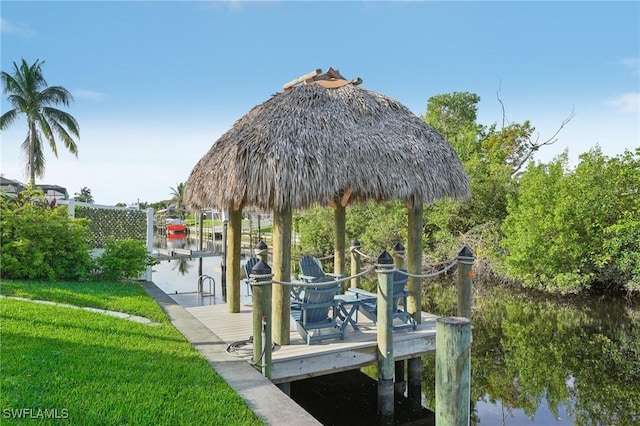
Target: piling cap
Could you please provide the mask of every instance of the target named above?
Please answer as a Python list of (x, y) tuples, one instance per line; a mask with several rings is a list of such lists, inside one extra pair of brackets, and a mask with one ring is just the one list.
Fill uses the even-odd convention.
[(404, 252), (405, 250), (405, 248), (401, 242), (398, 242), (394, 247), (394, 251), (397, 252)]
[(257, 263), (257, 264), (252, 267), (251, 274), (254, 275), (268, 275), (272, 273), (272, 270), (270, 266), (261, 260)]
[(377, 260), (377, 264), (382, 265), (392, 265), (393, 263), (393, 259), (389, 253), (385, 250), (380, 254), (380, 255)]
[(360, 247), (361, 244), (360, 243), (358, 239), (353, 239), (351, 242), (351, 247)]
[(458, 257), (467, 257), (471, 258), (475, 255), (474, 254), (468, 246), (464, 246), (460, 251), (458, 254)]
[(267, 246), (265, 242), (261, 240), (260, 240), (256, 246), (256, 249), (260, 250), (264, 250), (267, 249)]

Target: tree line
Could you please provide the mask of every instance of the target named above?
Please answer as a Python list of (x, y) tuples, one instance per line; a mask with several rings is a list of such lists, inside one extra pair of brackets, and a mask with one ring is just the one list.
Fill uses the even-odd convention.
[[(547, 164), (535, 163), (532, 157), (541, 149), (556, 142), (558, 134), (573, 116), (567, 117), (551, 137), (540, 141), (531, 122), (515, 123), (507, 121), (502, 100), (503, 114), (501, 124), (484, 125), (477, 122), (478, 95), (467, 91), (431, 96), (423, 120), (444, 135), (456, 150), (470, 179), (472, 198), (469, 202), (440, 201), (424, 209), (423, 252), (435, 260), (449, 259), (463, 244), (472, 247), (476, 255), (477, 278), (487, 282), (514, 283), (549, 292), (574, 293), (590, 290), (600, 292), (638, 292), (640, 284), (640, 148), (607, 158), (597, 146), (581, 155), (578, 166), (570, 169), (566, 152)], [(44, 173), (45, 165), (43, 146), (46, 141), (57, 157), (56, 135), (69, 152), (77, 156), (78, 149), (74, 137), (79, 138), (79, 125), (71, 115), (54, 107), (67, 106), (74, 100), (70, 92), (59, 86), (48, 86), (42, 72), (43, 61), (37, 60), (31, 65), (23, 59), (20, 64), (13, 63), (13, 73), (0, 72), (5, 94), (12, 108), (0, 115), (0, 130), (6, 129), (21, 115), (27, 120), (27, 134), (22, 145), (31, 186)], [(407, 239), (406, 212), (399, 202), (380, 204), (372, 202), (350, 207), (346, 228), (349, 239), (357, 238), (365, 248), (374, 253)], [(294, 222), (299, 252), (325, 254), (333, 253), (333, 214), (328, 210), (314, 209), (297, 215)], [(180, 183), (170, 190), (179, 210), (183, 206), (184, 183)], [(89, 188), (83, 187), (75, 199), (92, 202), (93, 197)], [(164, 201), (140, 207), (164, 208)]]
[[(472, 198), (466, 202), (443, 200), (424, 208), (423, 251), (433, 261), (451, 258), (462, 245), (469, 245), (476, 254), (476, 280), (507, 285), (519, 285), (544, 291), (561, 293), (598, 292), (637, 292), (640, 288), (640, 148), (612, 157), (605, 156), (598, 146), (583, 154), (575, 168), (569, 168), (567, 151), (547, 164), (533, 161), (534, 154), (557, 140), (558, 133), (573, 117), (568, 116), (550, 138), (541, 140), (530, 122), (512, 123), (503, 118), (501, 124), (482, 125), (477, 122), (477, 106), (481, 98), (475, 93), (455, 92), (430, 97), (423, 120), (444, 135), (456, 150), (470, 179)], [(347, 216), (347, 239), (357, 238), (365, 249), (373, 253), (391, 247), (398, 241), (407, 241), (406, 210), (400, 202), (370, 203), (352, 206)], [(325, 255), (333, 252), (333, 215), (329, 209), (316, 208), (296, 215), (294, 222), (300, 252)]]

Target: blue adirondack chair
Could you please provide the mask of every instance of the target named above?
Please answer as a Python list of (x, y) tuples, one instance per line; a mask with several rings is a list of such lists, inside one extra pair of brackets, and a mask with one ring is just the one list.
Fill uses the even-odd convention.
[[(394, 283), (393, 288), (393, 318), (394, 322), (393, 329), (398, 330), (411, 328), (416, 330), (417, 324), (413, 318), (406, 310), (408, 293), (405, 287), (408, 281), (408, 276), (397, 271), (393, 274)], [(359, 305), (359, 311), (366, 317), (375, 323), (377, 322), (377, 294), (373, 293), (357, 288), (352, 288), (348, 290), (362, 299)], [(401, 300), (403, 301), (402, 305), (398, 302)], [(400, 321), (395, 321), (397, 319)]]
[(322, 267), (322, 265), (319, 259), (311, 255), (305, 255), (300, 258), (299, 264), (302, 272), (299, 276), (299, 278), (309, 283), (325, 282), (337, 279), (342, 278), (341, 274), (325, 273)]
[(246, 284), (247, 290), (247, 295), (251, 295), (252, 293), (250, 282), (250, 276), (252, 268), (261, 260), (255, 257), (250, 257), (246, 262), (243, 267), (245, 274), (245, 279), (242, 281)]
[(307, 344), (332, 339), (338, 339), (342, 340), (344, 337), (344, 329), (336, 323), (338, 302), (334, 297), (341, 289), (340, 285), (338, 283), (330, 286), (324, 285), (316, 287), (305, 287), (304, 292), (300, 301), (293, 300), (291, 306), (291, 317), (295, 320), (297, 330)]

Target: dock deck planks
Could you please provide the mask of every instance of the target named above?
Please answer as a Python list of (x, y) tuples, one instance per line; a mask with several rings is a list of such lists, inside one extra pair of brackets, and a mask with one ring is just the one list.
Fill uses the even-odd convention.
[[(282, 383), (359, 368), (368, 365), (377, 363), (377, 327), (361, 315), (358, 318), (358, 332), (348, 326), (343, 341), (337, 340), (328, 341), (307, 345), (296, 331), (293, 319), (291, 326), (290, 345), (276, 347), (272, 354), (272, 383)], [(228, 313), (226, 303), (212, 305), (188, 307), (187, 311), (228, 344), (240, 348), (235, 352), (249, 363), (252, 359), (253, 351), (250, 344), (242, 350), (242, 343), (247, 342), (253, 333), (251, 305), (241, 305), (240, 313)], [(398, 360), (417, 357), (435, 351), (435, 322), (438, 316), (422, 312), (422, 323), (414, 330), (394, 331), (394, 359)]]

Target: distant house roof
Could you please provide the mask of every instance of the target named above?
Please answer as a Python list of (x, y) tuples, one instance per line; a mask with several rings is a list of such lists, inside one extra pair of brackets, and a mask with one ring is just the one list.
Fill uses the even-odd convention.
[[(69, 196), (66, 188), (57, 185), (41, 184), (34, 185), (39, 188), (44, 192), (47, 199), (56, 198), (67, 200)], [(26, 185), (16, 180), (5, 178), (4, 176), (0, 176), (0, 188), (7, 193), (11, 193), (15, 194), (23, 190)]]
[(61, 198), (65, 200), (69, 198), (69, 196), (66, 188), (57, 185), (41, 184), (36, 184), (36, 186), (42, 189), (46, 196), (63, 197)]
[(24, 184), (18, 181), (6, 178), (4, 176), (0, 176), (0, 188), (7, 193), (11, 193), (15, 194), (19, 192), (24, 188)]

